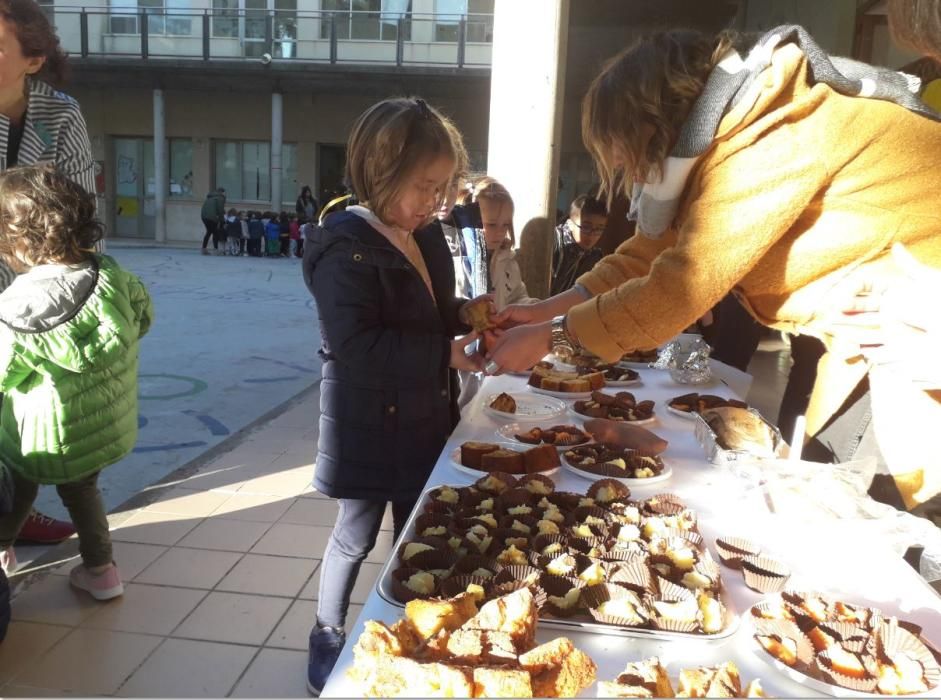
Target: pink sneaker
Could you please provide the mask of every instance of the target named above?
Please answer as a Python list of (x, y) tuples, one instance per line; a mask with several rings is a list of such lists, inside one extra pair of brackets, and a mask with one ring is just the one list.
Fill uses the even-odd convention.
[(113, 563), (105, 571), (99, 574), (92, 574), (82, 563), (71, 570), (69, 575), (70, 583), (73, 587), (87, 592), (98, 601), (105, 601), (123, 595), (124, 589), (117, 566)]
[(5, 574), (9, 576), (13, 574), (17, 568), (18, 564), (13, 545), (0, 552), (0, 566)]

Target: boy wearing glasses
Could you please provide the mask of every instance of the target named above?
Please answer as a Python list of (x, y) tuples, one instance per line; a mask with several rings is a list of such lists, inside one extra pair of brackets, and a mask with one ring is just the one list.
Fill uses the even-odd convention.
[(555, 244), (553, 256), (551, 295), (555, 296), (573, 287), (578, 277), (592, 269), (603, 256), (596, 246), (606, 226), (608, 213), (605, 203), (589, 195), (581, 195), (572, 202), (568, 220), (556, 228)]

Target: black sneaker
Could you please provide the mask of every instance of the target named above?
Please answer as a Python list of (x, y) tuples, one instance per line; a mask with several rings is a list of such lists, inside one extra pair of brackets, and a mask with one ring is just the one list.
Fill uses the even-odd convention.
[(319, 696), (331, 673), (346, 642), (346, 635), (344, 631), (332, 627), (315, 624), (309, 636), (309, 652), (307, 676), (307, 685), (309, 692), (315, 696)]

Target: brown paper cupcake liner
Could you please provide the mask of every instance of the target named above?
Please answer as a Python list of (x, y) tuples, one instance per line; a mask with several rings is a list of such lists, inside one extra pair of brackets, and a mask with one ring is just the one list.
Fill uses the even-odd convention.
[(529, 582), (533, 584), (537, 583), (543, 574), (541, 570), (534, 566), (520, 565), (507, 565), (501, 570), (494, 579), (494, 584), (501, 584), (515, 582)]
[(790, 570), (783, 564), (775, 560), (764, 557), (750, 557), (742, 560), (742, 568), (746, 585), (753, 590), (762, 593), (773, 593), (783, 590), (790, 576)]
[[(814, 666), (815, 653), (809, 639), (800, 630), (794, 622), (783, 620), (768, 620), (752, 619), (758, 636), (775, 636), (782, 640), (791, 639), (796, 643), (796, 661), (793, 667), (804, 670), (810, 669)], [(763, 652), (771, 656), (767, 651), (762, 648)], [(760, 644), (755, 640), (755, 644)]]
[(542, 550), (552, 544), (560, 544), (563, 550), (568, 548), (568, 541), (566, 537), (560, 534), (558, 535), (536, 535), (532, 540), (532, 544), (531, 545), (534, 553), (541, 554)]
[(694, 597), (694, 593), (688, 589), (678, 584), (658, 576), (656, 579), (656, 588), (657, 592), (656, 597), (657, 601), (674, 602), (680, 602)]
[(551, 575), (557, 576), (561, 575), (574, 577), (578, 563), (576, 558), (576, 554), (566, 552), (566, 553), (558, 555), (540, 556), (536, 562), (536, 567), (540, 570), (548, 573), (547, 568), (550, 564), (560, 556), (571, 557), (570, 562), (572, 567), (570, 571), (565, 574), (548, 574)]
[(573, 512), (576, 524), (584, 523), (588, 517), (593, 517), (602, 520), (606, 526), (611, 518), (611, 514), (604, 508), (595, 504), (594, 506), (578, 506)]
[(541, 609), (545, 606), (547, 598), (547, 594), (541, 587), (536, 584), (528, 584), (523, 581), (511, 581), (494, 585), (490, 590), (487, 600), (498, 598), (507, 595), (511, 594), (524, 588), (528, 588), (532, 594), (534, 603), (537, 609)]
[(575, 536), (569, 536), (567, 539), (568, 545), (571, 549), (575, 550), (583, 554), (588, 555), (593, 548), (606, 548), (607, 538), (601, 537), (597, 537), (587, 538)]
[(828, 652), (824, 651), (816, 657), (816, 669), (823, 677), (827, 683), (858, 692), (869, 693), (873, 692), (879, 680), (874, 676), (868, 673), (865, 677), (859, 678), (848, 676), (833, 669), (827, 664), (829, 657)]
[(649, 554), (645, 548), (633, 546), (638, 543), (631, 543), (632, 546), (624, 547), (614, 546), (607, 549), (604, 558), (608, 561), (621, 564), (625, 564), (633, 562), (641, 562), (646, 565), (649, 560)]
[(930, 648), (917, 636), (910, 632), (899, 623), (894, 624), (890, 621), (883, 622), (877, 630), (875, 636), (877, 641), (876, 648), (879, 656), (886, 661), (896, 654), (906, 654), (920, 662), (924, 668), (925, 676), (932, 688), (938, 685), (941, 675), (941, 668)]
[(579, 493), (561, 491), (557, 491), (546, 497), (549, 502), (555, 504), (562, 512), (570, 512), (577, 508), (582, 497)]
[(625, 586), (639, 593), (649, 592), (653, 590), (654, 581), (649, 568), (645, 563), (639, 561), (635, 561), (625, 565), (617, 565), (612, 568), (610, 579), (611, 583), (613, 583)]
[(602, 503), (606, 506), (613, 501), (627, 502), (631, 494), (630, 489), (623, 483), (614, 479), (601, 479), (593, 483), (586, 492), (587, 496), (596, 500), (598, 492), (603, 488), (613, 489), (616, 495), (613, 500)]
[(423, 507), (423, 512), (427, 514), (434, 513), (445, 515), (451, 515), (455, 510), (455, 506), (439, 501), (428, 500)]
[[(605, 506), (610, 513), (614, 516), (630, 516), (631, 520), (634, 524), (639, 524), (642, 513), (642, 508), (637, 502), (631, 501), (621, 502), (617, 501)], [(634, 518), (636, 510), (636, 520)]]
[[(498, 495), (509, 489), (513, 488), (517, 485), (517, 480), (515, 476), (502, 472), (491, 472), (483, 474), (473, 486), (480, 491), (485, 493)], [(491, 477), (495, 477), (504, 483), (505, 488), (496, 490), (485, 485)]]
[(872, 637), (869, 631), (855, 623), (847, 622), (827, 622), (819, 624), (822, 628), (833, 636), (844, 648), (855, 653), (860, 653), (866, 649)]
[[(537, 500), (549, 495), (555, 492), (555, 482), (549, 477), (543, 474), (529, 474), (519, 479), (518, 483), (518, 487), (528, 490), (536, 496)], [(548, 488), (548, 493), (541, 493), (538, 491), (533, 491), (531, 485), (535, 483), (541, 484)]]
[(503, 568), (501, 564), (489, 557), (481, 555), (469, 554), (459, 559), (454, 565), (453, 570), (455, 575), (462, 574), (471, 574), (478, 569), (485, 569), (492, 572), (495, 576), (501, 572)]
[(391, 585), (392, 593), (398, 602), (407, 603), (413, 600), (422, 599), (427, 599), (435, 596), (439, 583), (438, 579), (435, 577), (435, 588), (428, 594), (421, 594), (405, 586), (404, 582), (408, 580), (411, 576), (421, 572), (417, 569), (407, 567), (394, 570), (391, 575)]
[(704, 539), (700, 533), (691, 530), (687, 530), (668, 528), (664, 533), (664, 537), (671, 539), (678, 539), (687, 542), (700, 552), (704, 547)]
[(743, 538), (733, 537), (731, 538), (718, 538), (716, 541), (716, 549), (723, 564), (730, 568), (737, 569), (741, 568), (742, 561), (747, 557), (759, 555), (761, 551), (759, 547), (750, 541)]
[(548, 600), (549, 596), (564, 597), (572, 588), (584, 589), (579, 580), (569, 577), (564, 577), (544, 574), (540, 577), (539, 586), (547, 594), (547, 601), (542, 609), (555, 617), (568, 618), (580, 613), (584, 612), (584, 606), (581, 600), (571, 609), (560, 608)]
[[(642, 599), (631, 591), (616, 585), (608, 584), (601, 584), (585, 588), (582, 597), (583, 601), (593, 619), (599, 622), (616, 626), (630, 628), (637, 628), (649, 626), (650, 615), (644, 604)], [(639, 620), (634, 620), (604, 613), (599, 611), (600, 606), (609, 601), (622, 598), (631, 599), (638, 613)]]
[(403, 542), (398, 549), (397, 554), (399, 560), (403, 562), (407, 561), (404, 557), (404, 553), (407, 545), (414, 543), (425, 544), (436, 550), (445, 551), (451, 551), (446, 538), (434, 537), (414, 537)]
[(441, 596), (449, 598), (465, 593), (469, 585), (477, 585), (483, 587), (485, 599), (492, 588), (491, 581), (481, 577), (463, 574), (462, 575), (452, 576), (446, 579), (442, 580), (439, 586), (439, 592)]
[(660, 618), (655, 616), (651, 620), (651, 625), (657, 630), (681, 633), (695, 633), (699, 631), (699, 623), (696, 621), (684, 621)]
[(502, 493), (499, 498), (499, 501), (504, 510), (514, 506), (523, 505), (534, 506), (540, 499), (536, 495), (524, 488), (517, 486)]
[[(416, 518), (414, 531), (421, 536), (427, 536), (420, 533), (427, 527), (434, 527), (439, 526), (444, 527), (446, 531), (453, 519), (448, 515), (441, 513), (424, 513)], [(435, 535), (426, 535), (430, 537)]]
[(450, 570), (460, 558), (457, 554), (451, 551), (433, 550), (419, 553), (408, 560), (407, 564), (409, 568), (414, 568), (422, 571), (439, 570)]
[(646, 511), (654, 515), (669, 516), (677, 515), (687, 508), (680, 498), (672, 494), (659, 494), (644, 501), (644, 507)]
[(470, 510), (477, 510), (479, 505), (484, 501), (491, 498), (495, 498), (492, 495), (476, 490), (468, 490), (462, 493), (458, 504), (461, 509)]

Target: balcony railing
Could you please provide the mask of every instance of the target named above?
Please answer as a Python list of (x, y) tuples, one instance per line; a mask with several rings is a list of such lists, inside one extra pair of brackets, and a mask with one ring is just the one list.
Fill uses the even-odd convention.
[(491, 65), (492, 14), (405, 14), (392, 16), (388, 13), (351, 11), (335, 12), (308, 12), (258, 9), (168, 10), (153, 8), (54, 7), (53, 19), (63, 47), (69, 52), (83, 57), (100, 56), (151, 59), (181, 58), (198, 60), (241, 59), (308, 62), (482, 67)]

